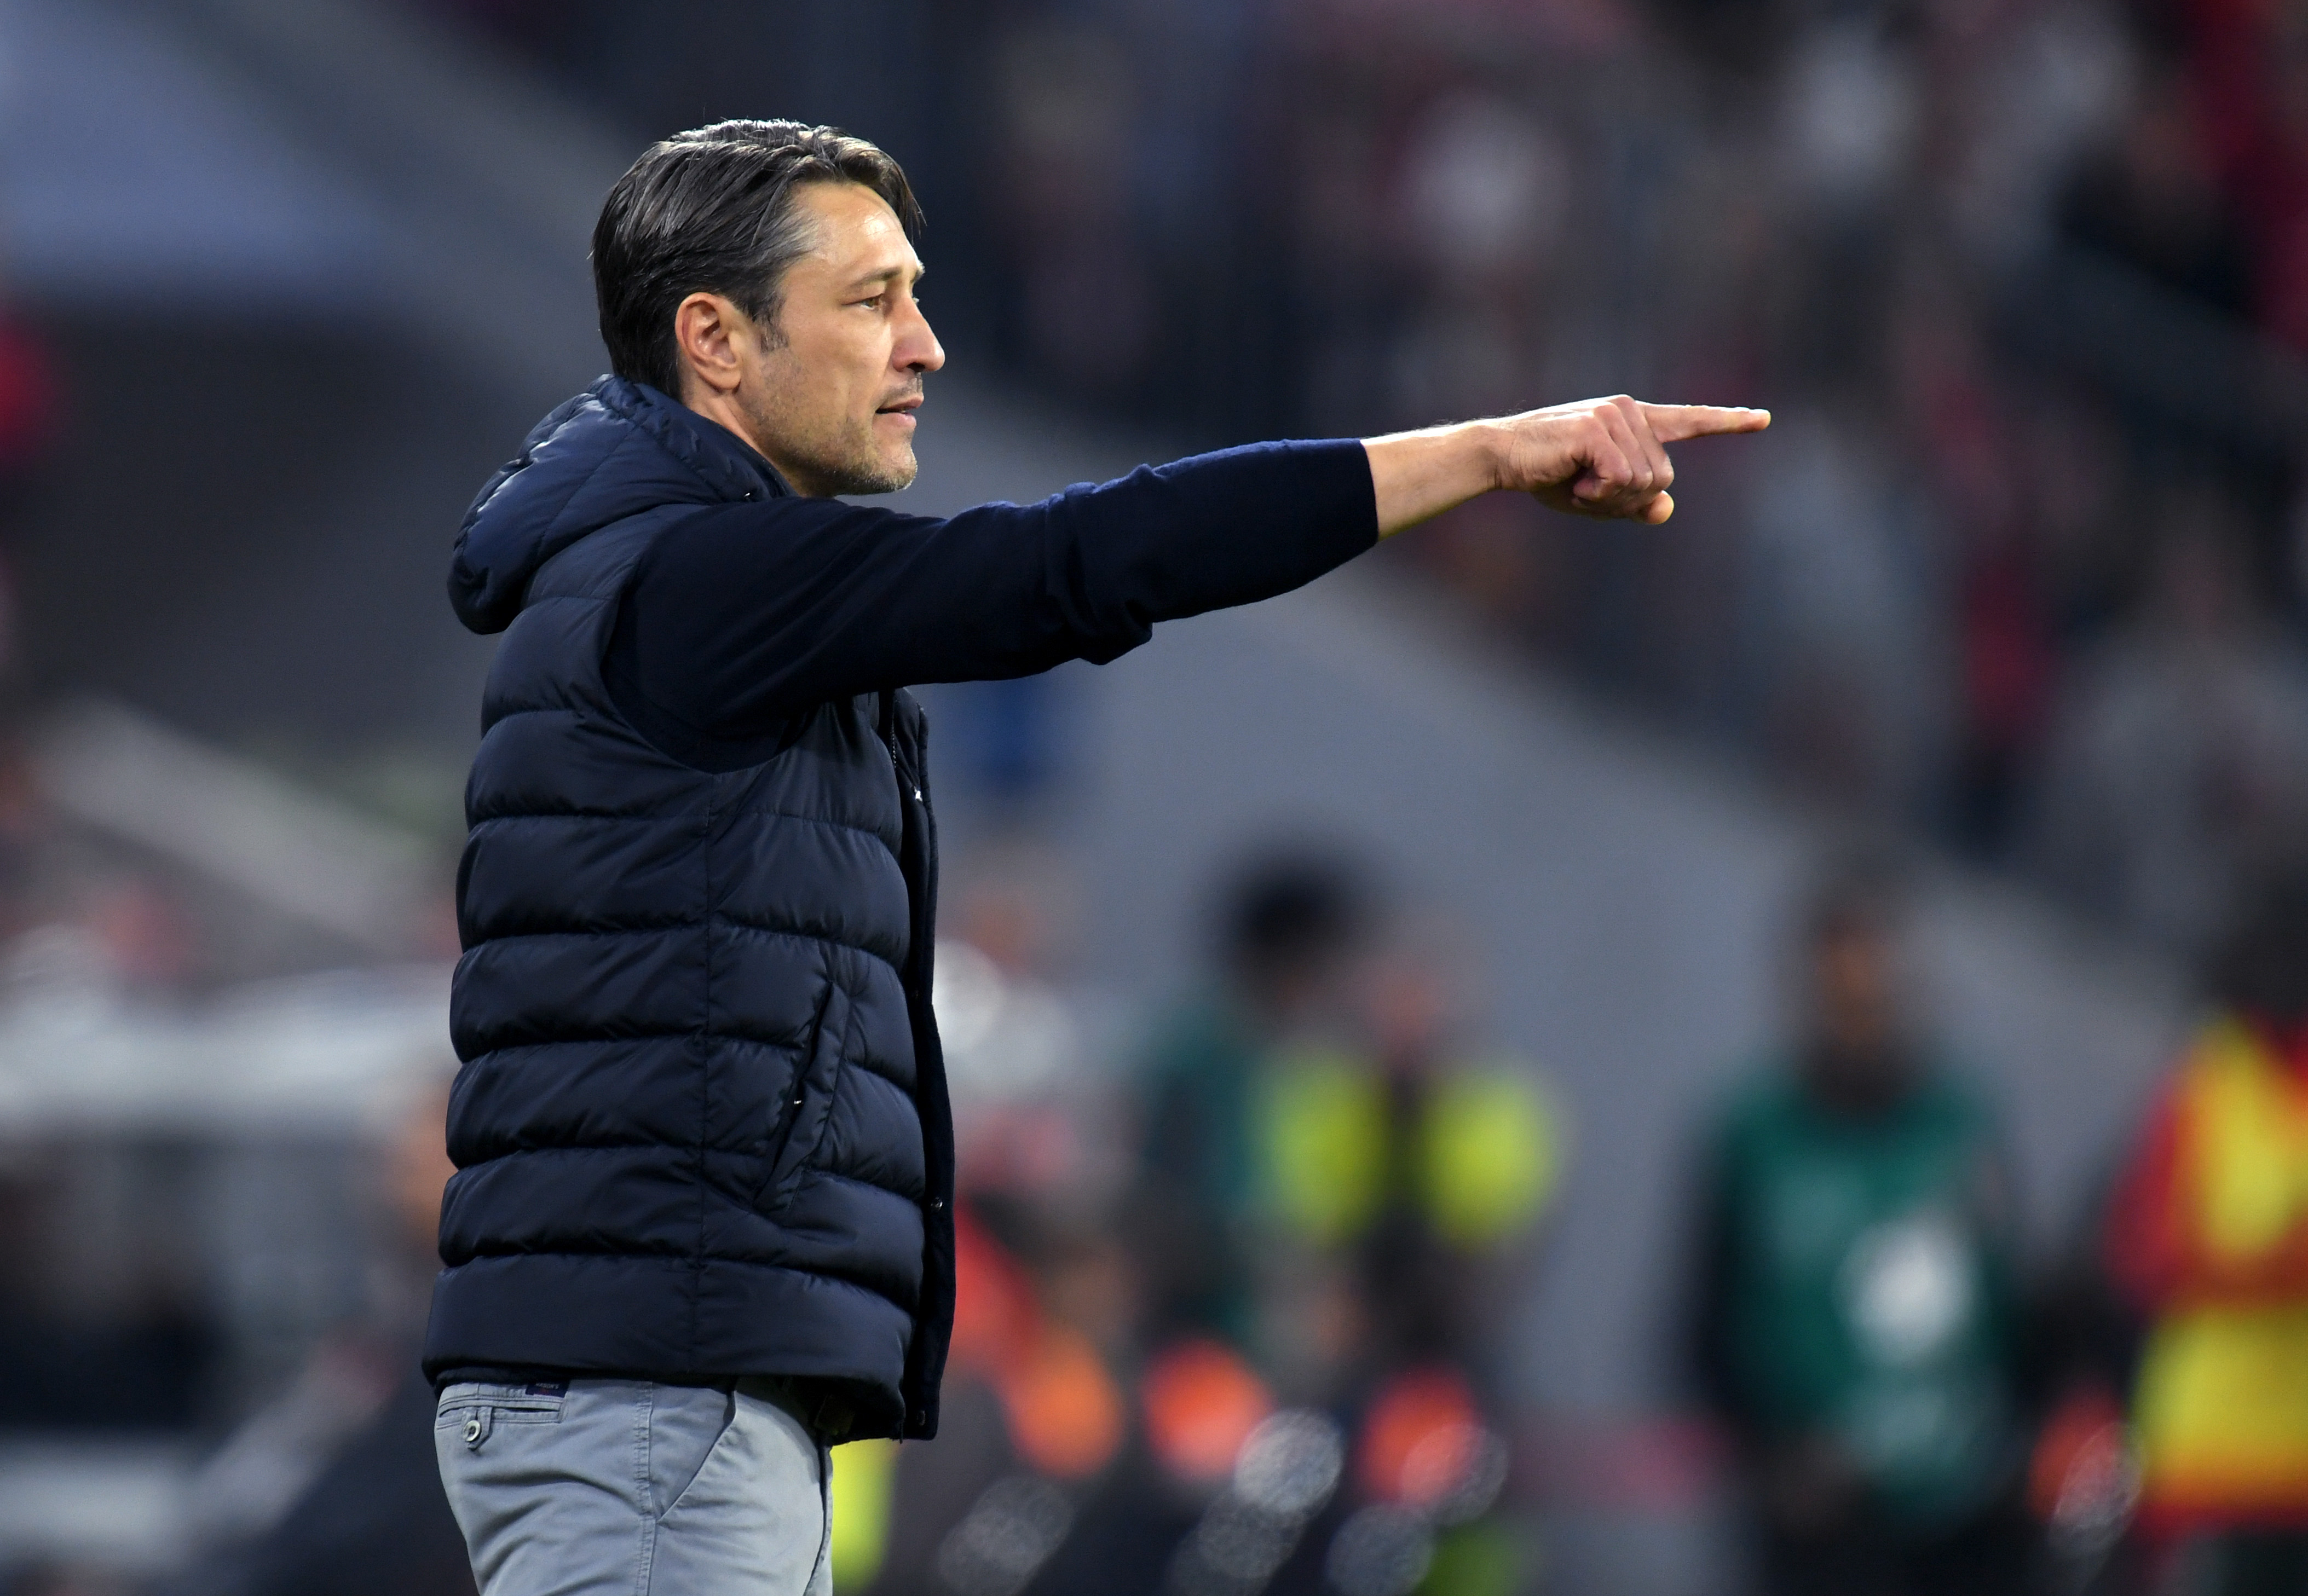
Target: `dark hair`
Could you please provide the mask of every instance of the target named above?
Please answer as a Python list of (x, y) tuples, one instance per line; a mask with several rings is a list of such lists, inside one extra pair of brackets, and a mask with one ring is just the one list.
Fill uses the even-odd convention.
[(1369, 910), (1360, 872), (1347, 860), (1323, 854), (1293, 852), (1257, 859), (1231, 883), (1221, 920), (1220, 939), (1225, 956), (1240, 967), (1269, 967), (1331, 955), (1350, 947), (1363, 932)]
[(890, 204), (910, 236), (919, 231), (921, 214), (899, 164), (876, 146), (831, 128), (783, 121), (728, 120), (676, 134), (649, 149), (611, 188), (594, 231), (591, 256), (602, 337), (616, 374), (678, 397), (680, 362), (674, 339), (674, 313), (687, 296), (700, 291), (724, 295), (764, 327), (775, 322), (783, 274), (811, 245), (808, 226), (795, 203), (797, 190), (808, 183), (850, 182), (866, 186)]

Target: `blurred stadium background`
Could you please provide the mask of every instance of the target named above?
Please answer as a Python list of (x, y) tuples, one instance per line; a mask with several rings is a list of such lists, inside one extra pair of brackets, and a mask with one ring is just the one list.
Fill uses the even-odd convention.
[[(426, 1125), (449, 1076), (444, 1022), (461, 781), (489, 647), (452, 625), (440, 588), (456, 517), (533, 420), (601, 368), (583, 251), (601, 193), (650, 137), (728, 115), (836, 122), (891, 149), (925, 200), (931, 314), (953, 357), (926, 412), (914, 510), (1030, 496), (1198, 448), (1266, 436), (1357, 434), (1610, 390), (1774, 408), (1767, 440), (1687, 450), (1670, 527), (1602, 530), (1485, 501), (1286, 601), (1177, 625), (1117, 665), (931, 693), (948, 854), (944, 1009), (981, 1217), (978, 1292), (1081, 1331), (1103, 1369), (1038, 1420), (996, 1329), (965, 1327), (995, 1417), (926, 1485), (862, 1462), (841, 1533), (847, 1590), (910, 1553), (874, 1502), (951, 1503), (909, 1587), (976, 1596), (1104, 1588), (1052, 1561), (1102, 1523), (1181, 1590), (1288, 1589), (1290, 1545), (1195, 1573), (1173, 1547), (1225, 1543), (1190, 1461), (1202, 1403), (1329, 1416), (1365, 1458), (1383, 1402), (1321, 1374), (1386, 1306), (1328, 1307), (1321, 1257), (1368, 1215), (1313, 1215), (1296, 1240), (1244, 1220), (1265, 1323), (1209, 1369), (1157, 1343), (1165, 1256), (1136, 1221), (1162, 1185), (1163, 1071), (1181, 1003), (1245, 975), (1244, 893), (1313, 934), (1316, 1019), (1244, 1034), (1337, 1050), (1339, 1079), (1387, 1079), (1390, 1046), (1484, 1060), (1517, 1127), (1476, 1224), (1486, 1283), (1451, 1366), (1508, 1462), (1457, 1554), (1448, 1513), (1401, 1510), (1315, 1571), (1343, 1591), (1732, 1592), (1744, 1577), (1738, 1459), (1682, 1353), (1701, 1137), (1731, 1085), (1799, 1025), (1801, 904), (1823, 867), (1856, 851), (1895, 864), (1914, 902), (1912, 1005), (2000, 1118), (2031, 1302), (2083, 1269), (2107, 1184), (2201, 1003), (2197, 974), (2243, 901), (2308, 840), (2308, 9), (2269, 0), (0, 0), (0, 1565), (11, 1592), (271, 1590), (251, 1559), (400, 1385), (425, 1287)], [(1148, 1451), (1141, 1514), (1089, 1507), (1121, 1450)], [(410, 1567), (326, 1588), (447, 1595), (454, 1578)]]

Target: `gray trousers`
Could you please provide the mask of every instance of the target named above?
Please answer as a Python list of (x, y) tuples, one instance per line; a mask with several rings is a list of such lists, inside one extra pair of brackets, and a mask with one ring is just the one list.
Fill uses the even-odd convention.
[(483, 1596), (831, 1596), (827, 1454), (805, 1428), (773, 1397), (775, 1388), (746, 1384), (733, 1391), (637, 1381), (581, 1379), (538, 1385), (454, 1384), (443, 1392), (436, 1412), (435, 1451), (448, 1500), (463, 1533)]

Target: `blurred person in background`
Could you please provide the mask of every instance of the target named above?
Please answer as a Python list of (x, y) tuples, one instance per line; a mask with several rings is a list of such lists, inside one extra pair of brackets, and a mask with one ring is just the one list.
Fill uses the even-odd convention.
[[(1231, 1571), (1209, 1568), (1201, 1541), (1226, 1536), (1239, 1504), (1230, 1481), (1250, 1440), (1283, 1413), (1262, 1356), (1262, 1326), (1271, 1323), (1277, 1263), (1262, 1235), (1261, 1086), (1277, 1051), (1340, 1041), (1352, 1022), (1347, 986), (1371, 933), (1374, 908), (1367, 872), (1348, 854), (1301, 845), (1253, 855), (1220, 888), (1210, 920), (1213, 969), (1208, 987), (1159, 1020), (1139, 1076), (1143, 1143), (1126, 1223), (1143, 1274), (1145, 1360), (1138, 1386), (1150, 1498), (1173, 1514), (1165, 1555), (1151, 1568), (1172, 1591), (1217, 1592), (1244, 1583), (1281, 1592), (1294, 1589), (1283, 1566), (1297, 1555), (1296, 1579), (1319, 1578), (1320, 1556), (1304, 1548), (1309, 1523), (1331, 1503), (1339, 1465), (1336, 1460), (1305, 1512), (1252, 1540)], [(1298, 1300), (1313, 1317), (1285, 1325), (1288, 1343), (1324, 1348), (1326, 1364), (1344, 1355), (1365, 1317), (1341, 1288)], [(1319, 1447), (1339, 1448), (1334, 1420), (1312, 1421)]]
[(1788, 1056), (1744, 1087), (1715, 1128), (1703, 1189), (1692, 1349), (1703, 1391), (1735, 1437), (1758, 1538), (1760, 1590), (1787, 1595), (2012, 1592), (2023, 1577), (2028, 1549), (2016, 1514), (2020, 1454), (2011, 1197), (1992, 1114), (1951, 1076), (1909, 1013), (1902, 947), (1904, 909), (1898, 887), (1881, 871), (1859, 865), (1832, 874), (1810, 903), (1801, 941), (1807, 1013)]
[(1468, 1046), (1465, 970), (1474, 955), (1442, 938), (1395, 937), (1357, 982), (1364, 1055), (1279, 1060), (1261, 1089), (1270, 1205), (1293, 1217), (1303, 1238), (1344, 1242), (1374, 1309), (1368, 1354), (1379, 1371), (1447, 1366), (1473, 1385), (1494, 1414), (1506, 1392), (1503, 1336), (1512, 1319), (1524, 1244), (1547, 1210), (1562, 1174), (1563, 1137), (1557, 1117), (1529, 1061)]
[(1338, 1028), (1344, 1017), (1340, 984), (1368, 930), (1367, 888), (1359, 871), (1341, 857), (1304, 849), (1276, 853), (1248, 863), (1224, 890), (1215, 924), (1213, 979), (1208, 991), (1183, 1004), (1159, 1024), (1142, 1068), (1144, 1138), (1136, 1213), (1152, 1266), (1150, 1309), (1160, 1333), (1200, 1331), (1245, 1347), (1252, 1341), (1253, 1302), (1249, 1225), (1257, 1185), (1252, 1100), (1262, 1061), (1274, 1049)]
[(2249, 308), (2263, 330), (2296, 350), (2308, 350), (2308, 12), (2293, 0), (2171, 0), (2156, 10), (2180, 49), (2200, 138), (2228, 193), (2248, 253)]
[(2173, 483), (2156, 501), (2153, 548), (2135, 619), (2075, 669), (2056, 706), (2037, 794), (2033, 848), (2039, 868), (2078, 898), (2175, 953), (2201, 957), (2256, 861), (2296, 846), (2308, 828), (2308, 656), (2255, 595), (2240, 512), (2209, 475), (2185, 486)]
[[(907, 684), (1030, 675), (1076, 657), (1107, 662), (1150, 639), (1154, 623), (1289, 592), (1404, 529), (1495, 490), (1526, 493), (1565, 512), (1658, 525), (1674, 514), (1668, 443), (1766, 427), (1765, 412), (1608, 399), (1378, 439), (1253, 444), (1022, 505), (987, 504), (941, 520), (844, 502), (909, 485), (926, 380), (946, 358), (916, 298), (917, 208), (885, 152), (831, 129), (749, 120), (695, 130), (651, 147), (612, 189), (594, 236), (601, 329), (616, 371), (549, 415), (475, 501), (452, 555), (451, 599), (470, 631), (507, 635), (490, 674), (469, 796), (452, 1029), (464, 1067), (450, 1115), (453, 1158), (424, 1367), (441, 1389), (438, 1459), (484, 1589), (493, 1593), (629, 1577), (637, 1535), (652, 1589), (827, 1589), (826, 1449), (850, 1439), (933, 1437), (953, 1307), (953, 1144), (931, 993), (935, 880), (925, 719)], [(636, 1426), (649, 1441), (642, 1479), (630, 1463)]]
[(471, 1596), (475, 1583), (440, 1480), (434, 1446), (435, 1397), (415, 1363), (436, 1245), (442, 1192), (452, 1170), (442, 1138), (449, 1094), (445, 1083), (418, 1093), (379, 1152), (370, 1311), (363, 1322), (339, 1326), (315, 1349), (291, 1390), (241, 1423), (194, 1479), (192, 1497), (194, 1522), (206, 1548), (191, 1567), (159, 1584), (152, 1596)]
[(2106, 1234), (2111, 1273), (2150, 1323), (2131, 1407), (2141, 1473), (2140, 1523), (2153, 1546), (2196, 1561), (2189, 1588), (2227, 1596), (2269, 1596), (2308, 1590), (2308, 877), (2294, 873), (2260, 888), (2211, 967), (2216, 1005), (2157, 1100), (2115, 1194)]
[(2127, 118), (2108, 130), (2105, 142), (2080, 166), (2058, 206), (2062, 232), (2077, 245), (2129, 266), (2152, 281), (2207, 306), (2241, 318), (2252, 308), (2252, 266), (2242, 220), (2221, 187), (2216, 153), (2208, 141), (2202, 98), (2181, 61), (2165, 59), (2148, 63)]
[[(1489, 1514), (1503, 1485), (1508, 1412), (1502, 1368), (1520, 1261), (1556, 1180), (1558, 1131), (1527, 1064), (1468, 1052), (1462, 1040), (1463, 983), (1449, 973), (1469, 960), (1396, 933), (1377, 939), (1362, 871), (1316, 855), (1281, 855), (1249, 871), (1238, 888), (1229, 940), (1236, 1007), (1188, 1010), (1155, 1075), (1150, 1168), (1156, 1195), (1191, 1214), (1151, 1256), (1224, 1264), (1224, 1293), (1210, 1293), (1208, 1274), (1176, 1274), (1164, 1331), (1215, 1338), (1171, 1340), (1149, 1382), (1158, 1394), (1193, 1389), (1184, 1369), (1207, 1367), (1214, 1406), (1226, 1405), (1227, 1359), (1305, 1427), (1331, 1426), (1354, 1465), (1270, 1551), (1274, 1590), (1311, 1589), (1325, 1578), (1356, 1590), (1389, 1559), (1429, 1569), (1431, 1592), (1474, 1593), (1515, 1588), (1522, 1556), (1512, 1530)], [(1204, 1528), (1184, 1553), (1190, 1571), (1225, 1556)]]
[(1130, 1386), (1137, 1367), (1135, 1270), (1118, 1236), (1096, 1208), (1015, 1190), (964, 1192), (957, 1214), (957, 1317), (938, 1446), (899, 1448), (882, 1441), (839, 1448), (833, 1488), (835, 1585), (896, 1596), (942, 1590), (960, 1596), (1155, 1591), (1165, 1554), (1183, 1527), (1146, 1471)]
[(1522, 1536), (1499, 1508), (1507, 1480), (1507, 1437), (1515, 1428), (1506, 1368), (1536, 1231), (1559, 1180), (1563, 1136), (1529, 1061), (1468, 1048), (1466, 972), (1474, 955), (1437, 937), (1397, 933), (1356, 975), (1358, 1031), (1348, 1048), (1284, 1050), (1267, 1060), (1256, 1084), (1262, 1229), (1269, 1297), (1259, 1343), (1278, 1386), (1328, 1405), (1348, 1420), (1353, 1468), (1340, 1493), (1344, 1516), (1326, 1542), (1325, 1574), (1348, 1591), (1384, 1586), (1383, 1566), (1405, 1557), (1426, 1566), (1417, 1588), (1432, 1596), (1508, 1596), (1529, 1573)]

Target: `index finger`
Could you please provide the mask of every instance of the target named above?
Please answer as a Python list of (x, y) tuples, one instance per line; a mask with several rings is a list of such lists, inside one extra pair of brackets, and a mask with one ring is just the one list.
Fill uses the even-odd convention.
[(1645, 403), (1639, 405), (1656, 438), (1665, 444), (1702, 436), (1758, 432), (1770, 425), (1770, 413), (1761, 408)]

